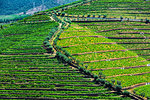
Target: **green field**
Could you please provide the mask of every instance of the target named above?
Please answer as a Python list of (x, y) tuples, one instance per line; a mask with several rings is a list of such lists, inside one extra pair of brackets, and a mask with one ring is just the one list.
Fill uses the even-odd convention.
[(135, 18), (140, 19), (150, 18), (149, 11), (149, 5), (150, 1), (140, 0), (114, 0), (116, 1), (112, 0), (97, 0), (95, 1), (94, 1), (90, 3), (76, 7), (71, 8), (65, 11), (65, 12), (69, 14), (82, 15), (99, 15), (101, 16), (106, 15), (109, 19), (109, 17), (113, 17), (120, 18), (120, 16), (124, 17), (125, 18), (133, 18), (131, 19)]
[[(0, 89), (0, 98), (5, 99), (19, 99), (23, 98), (30, 99), (46, 98), (51, 99), (103, 99), (116, 99), (120, 100), (127, 99), (131, 98), (123, 97), (115, 92), (109, 90), (103, 86), (94, 83), (90, 77), (81, 73), (76, 69), (71, 66), (58, 62), (58, 60), (46, 54), (47, 51), (43, 47), (43, 42), (49, 33), (53, 28), (58, 26), (58, 23), (53, 21), (46, 22), (26, 23), (20, 23), (21, 21), (14, 24), (4, 29), (0, 30), (1, 34), (0, 59), (0, 77), (1, 75), (0, 84), (1, 88)], [(34, 17), (35, 16), (26, 18), (23, 20), (32, 21), (31, 19), (36, 19), (36, 21), (45, 20), (45, 17), (38, 16)], [(49, 16), (43, 15), (47, 18), (51, 18)]]
[[(127, 87), (141, 82), (150, 82), (149, 78), (145, 78), (144, 80), (137, 80), (137, 77), (147, 77), (150, 75), (148, 74), (138, 75), (132, 78), (133, 80), (134, 78), (135, 82), (131, 83), (128, 82), (128, 76), (129, 75), (132, 74), (146, 73), (150, 71), (149, 67), (146, 67), (150, 62), (145, 59), (139, 55), (137, 55), (137, 51), (135, 50), (130, 51), (130, 49), (138, 49), (138, 46), (139, 45), (141, 45), (139, 47), (147, 48), (148, 45), (142, 44), (135, 44), (137, 46), (133, 46), (132, 42), (128, 39), (131, 44), (117, 44), (118, 39), (110, 39), (104, 38), (106, 36), (114, 37), (114, 36), (118, 35), (119, 38), (119, 36), (116, 31), (113, 34), (113, 36), (109, 35), (109, 33), (112, 34), (112, 30), (106, 34), (107, 33), (103, 34), (105, 32), (100, 33), (96, 32), (97, 31), (102, 31), (99, 29), (106, 29), (102, 27), (106, 26), (105, 24), (100, 26), (96, 26), (94, 25), (92, 26), (93, 23), (89, 23), (87, 24), (92, 24), (87, 27), (88, 26), (83, 26), (81, 25), (86, 25), (87, 23), (83, 24), (79, 23), (80, 26), (78, 26), (79, 30), (78, 31), (82, 31), (78, 37), (78, 34), (74, 35), (74, 33), (72, 32), (76, 31), (76, 29), (77, 23), (73, 23), (71, 27), (64, 31), (60, 36), (62, 39), (58, 41), (58, 45), (59, 45), (66, 48), (63, 49), (65, 49), (71, 53), (76, 58), (80, 61), (87, 65), (89, 70), (104, 69), (106, 70), (102, 71), (108, 78), (108, 80), (111, 79), (121, 80), (122, 84), (123, 87)], [(93, 36), (95, 35), (94, 31), (100, 35), (98, 36), (104, 36), (104, 37), (88, 37), (85, 33), (88, 33), (88, 30), (91, 30), (90, 35), (91, 36), (93, 31)], [(117, 26), (116, 22), (111, 22), (109, 28), (107, 29), (111, 29), (115, 28), (115, 23), (117, 28)], [(73, 35), (77, 37), (70, 38), (66, 38), (69, 32), (70, 33), (73, 33), (72, 37)], [(92, 72), (98, 75), (99, 72), (102, 72), (99, 70), (95, 71)], [(131, 37), (127, 34), (125, 34), (125, 36), (120, 35), (120, 37)], [(128, 67), (134, 67), (136, 68), (122, 69), (120, 68), (126, 68)], [(101, 44), (103, 43), (114, 43), (112, 44)], [(132, 30), (127, 30), (128, 32), (132, 32)], [(141, 53), (142, 53), (142, 50), (137, 50)], [(80, 36), (87, 36), (87, 37), (81, 37), (80, 39)], [(125, 22), (120, 22), (121, 25)], [(70, 30), (74, 28), (72, 28), (72, 27), (75, 27), (74, 30)], [(134, 24), (129, 22), (128, 22), (128, 24)], [(103, 24), (101, 23), (94, 23), (97, 24)], [(68, 37), (71, 37), (71, 34), (69, 34), (69, 36)], [(119, 27), (125, 27), (120, 25)], [(134, 26), (132, 27), (136, 28), (138, 27)], [(64, 46), (69, 46), (70, 44), (70, 47), (66, 47)], [(124, 75), (128, 74), (128, 75), (124, 77)], [(95, 44), (97, 43), (102, 43), (100, 44)], [(143, 66), (139, 68), (138, 66)], [(119, 68), (120, 69), (116, 69), (114, 68)], [(139, 27), (137, 28), (141, 28), (143, 27)], [(87, 29), (85, 30), (85, 28), (89, 28)], [(86, 31), (87, 32), (82, 32), (85, 31)], [(131, 47), (133, 48), (128, 48)], [(113, 77), (108, 77), (111, 76)]]
[[(91, 100), (106, 99), (124, 100), (141, 98), (146, 99), (150, 98), (149, 92), (150, 74), (150, 25), (148, 21), (149, 17), (149, 1), (141, 0), (106, 0), (108, 1), (100, 0), (88, 0), (74, 5), (75, 3), (50, 9), (25, 18), (17, 22), (11, 24), (3, 25), (0, 29), (0, 77), (1, 75), (0, 84), (0, 98), (7, 99), (59, 99), (64, 100), (73, 99), (82, 100), (87, 99)], [(116, 21), (106, 18), (120, 18), (122, 16), (123, 18), (140, 19), (147, 19), (146, 22), (135, 20), (116, 20)], [(73, 15), (84, 17), (82, 21), (78, 20), (71, 22)], [(90, 16), (92, 20), (87, 20), (87, 16)], [(108, 15), (104, 18), (101, 18), (105, 15)], [(56, 14), (61, 11), (60, 15)], [(66, 15), (63, 15), (65, 11)]]

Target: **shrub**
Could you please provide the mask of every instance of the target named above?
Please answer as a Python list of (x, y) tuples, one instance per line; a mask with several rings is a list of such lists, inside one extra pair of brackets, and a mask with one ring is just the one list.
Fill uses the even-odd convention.
[(115, 88), (115, 89), (119, 94), (121, 92), (122, 86), (120, 85), (116, 85)]
[(62, 14), (59, 12), (56, 14), (59, 16)]
[(113, 79), (111, 80), (114, 85), (115, 81), (115, 80)]
[(79, 67), (79, 71), (83, 72), (84, 70), (84, 68), (83, 67)]
[(121, 85), (121, 81), (117, 81), (117, 84), (120, 85)]
[(86, 70), (86, 74), (89, 75), (91, 74), (89, 70)]
[(123, 91), (123, 95), (128, 96), (131, 94), (127, 91)]
[(98, 76), (96, 75), (94, 75), (94, 80), (95, 82), (97, 78), (98, 80)]
[(147, 18), (145, 23), (148, 24), (150, 22)]
[(52, 46), (50, 46), (46, 49), (48, 53), (53, 53), (54, 51)]
[(43, 44), (45, 44), (49, 43), (49, 41), (44, 41)]
[(145, 93), (143, 93), (139, 94), (143, 97), (145, 97)]
[(45, 47), (47, 47), (51, 46), (49, 42), (45, 44)]
[(102, 17), (100, 16), (102, 15), (98, 15), (98, 18)]
[(106, 18), (108, 16), (104, 15), (103, 18)]
[(50, 37), (48, 36), (44, 39), (49, 40), (50, 40)]
[(62, 15), (60, 16), (64, 17), (65, 16), (65, 12), (62, 12)]
[(96, 79), (96, 84), (99, 84), (100, 80), (101, 79)]
[(92, 16), (90, 15), (90, 14), (86, 16), (88, 17)]
[(100, 83), (103, 84), (105, 84), (106, 81), (104, 79), (100, 79)]

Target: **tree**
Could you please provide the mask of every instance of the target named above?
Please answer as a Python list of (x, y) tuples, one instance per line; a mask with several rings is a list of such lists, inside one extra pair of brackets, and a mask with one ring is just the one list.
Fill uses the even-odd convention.
[(42, 42), (45, 44), (50, 43), (47, 41)]
[(143, 93), (139, 94), (143, 97), (145, 97), (145, 93)]
[(127, 91), (123, 91), (123, 95), (128, 96), (131, 94)]
[(104, 15), (103, 14), (103, 18), (106, 18), (108, 16)]
[(83, 72), (84, 70), (84, 68), (83, 67), (79, 67), (79, 71)]
[(62, 11), (64, 11), (64, 8), (62, 8)]
[(65, 12), (62, 12), (62, 15), (60, 16), (64, 17), (65, 16)]
[(3, 29), (3, 26), (1, 24), (1, 29)]
[(106, 88), (109, 88), (110, 91), (113, 85), (112, 83), (106, 82), (105, 85)]
[(98, 76), (96, 75), (94, 75), (94, 80), (95, 82), (97, 78), (98, 80)]
[(89, 70), (87, 70), (86, 69), (85, 74), (90, 75), (91, 74)]
[(100, 83), (103, 84), (105, 84), (106, 81), (104, 79), (100, 79)]
[(52, 46), (50, 46), (46, 49), (48, 53), (53, 53), (53, 51), (54, 51)]
[(49, 40), (50, 40), (50, 37), (48, 36), (44, 39)]
[(84, 18), (86, 16), (84, 15), (81, 17)]
[(121, 81), (117, 81), (117, 84), (120, 85), (121, 85)]
[(148, 24), (150, 22), (147, 18), (145, 23)]
[(47, 47), (51, 46), (49, 42), (45, 44), (45, 47)]
[(86, 16), (88, 17), (92, 16), (90, 15), (90, 14)]
[(120, 18), (121, 22), (123, 19), (122, 15)]
[(121, 92), (122, 86), (120, 85), (116, 85), (115, 88), (115, 89), (119, 94)]
[(96, 79), (96, 84), (99, 84), (100, 80), (101, 79)]
[(102, 17), (100, 16), (102, 15), (98, 15), (98, 18)]
[(85, 65), (86, 70), (88, 67), (88, 65)]
[(60, 16), (61, 14), (61, 12), (58, 12), (57, 15)]

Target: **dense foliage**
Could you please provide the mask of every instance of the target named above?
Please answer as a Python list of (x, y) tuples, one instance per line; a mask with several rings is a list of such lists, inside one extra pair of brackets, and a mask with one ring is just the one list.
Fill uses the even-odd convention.
[[(33, 2), (35, 2), (35, 6), (40, 6), (42, 4), (42, 0), (18, 0), (20, 1), (16, 0), (11, 1), (13, 0), (1, 0), (0, 3), (1, 6), (0, 11), (0, 15), (7, 15), (14, 14), (22, 12), (25, 12), (30, 9), (33, 8)], [(78, 0), (44, 0), (45, 3), (44, 4), (47, 8), (47, 9), (61, 5), (62, 5), (76, 1)]]

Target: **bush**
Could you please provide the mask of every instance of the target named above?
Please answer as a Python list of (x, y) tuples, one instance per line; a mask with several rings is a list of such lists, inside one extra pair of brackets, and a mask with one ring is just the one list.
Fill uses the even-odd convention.
[(59, 16), (62, 14), (59, 12), (56, 14)]
[(88, 17), (92, 16), (90, 15), (90, 14), (86, 16)]
[(117, 81), (117, 84), (120, 85), (121, 85), (121, 81)]
[(98, 80), (98, 76), (96, 75), (94, 75), (94, 80), (95, 82), (97, 78)]
[(145, 23), (148, 24), (150, 22), (147, 18)]
[(101, 79), (96, 79), (96, 84), (99, 84), (100, 80)]
[(83, 67), (79, 67), (79, 71), (83, 72), (84, 70), (84, 68)]
[(50, 46), (46, 49), (48, 53), (53, 53), (54, 51), (52, 46)]
[(43, 44), (45, 44), (49, 43), (49, 41), (44, 41)]
[(145, 97), (145, 93), (143, 93), (139, 94), (143, 97)]
[(44, 39), (49, 40), (50, 40), (50, 37), (48, 36)]
[(62, 15), (60, 16), (64, 17), (65, 16), (65, 12), (62, 12)]
[(98, 15), (98, 18), (102, 17), (100, 16), (102, 15)]
[(100, 79), (100, 83), (103, 84), (105, 84), (106, 81), (104, 79)]
[(131, 94), (127, 91), (123, 91), (123, 95), (128, 96)]
[(103, 18), (106, 18), (108, 16), (104, 15)]
[(113, 85), (112, 83), (106, 82), (105, 85), (106, 88), (109, 88), (110, 91)]
[(90, 75), (91, 74), (89, 70), (86, 70), (85, 73), (86, 75)]
[(111, 80), (114, 85), (115, 81), (115, 80), (113, 79)]
[(115, 88), (115, 89), (119, 94), (121, 92), (122, 86), (120, 85), (116, 85)]
[(45, 47), (47, 47), (51, 46), (49, 42), (45, 44)]

